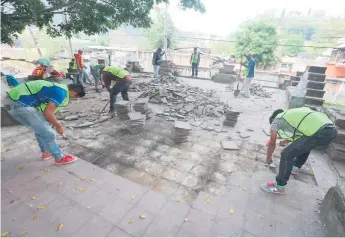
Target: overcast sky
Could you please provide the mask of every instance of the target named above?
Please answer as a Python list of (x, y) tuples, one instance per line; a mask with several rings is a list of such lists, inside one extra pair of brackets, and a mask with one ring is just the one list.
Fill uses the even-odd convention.
[(201, 32), (218, 35), (226, 35), (235, 30), (238, 25), (242, 22), (266, 11), (272, 9), (277, 9), (280, 11), (284, 8), (288, 11), (299, 11), (307, 13), (310, 7), (312, 10), (325, 10), (328, 15), (345, 15), (345, 0), (329, 0), (325, 1), (315, 0), (236, 0), (202, 0), (206, 7), (206, 13), (203, 14), (195, 12), (191, 10), (183, 11), (177, 7), (178, 0), (170, 0), (169, 11), (177, 28), (181, 30), (188, 31)]

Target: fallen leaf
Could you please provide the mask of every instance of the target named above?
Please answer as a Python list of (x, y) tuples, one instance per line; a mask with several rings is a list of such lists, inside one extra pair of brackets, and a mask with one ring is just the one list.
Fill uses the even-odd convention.
[(24, 159), (29, 160), (32, 158), (28, 157)]
[(41, 210), (45, 209), (46, 205), (42, 205), (40, 206), (36, 209)]
[(188, 218), (186, 218), (185, 217), (184, 222), (187, 222), (188, 220)]
[(61, 223), (58, 227), (58, 230), (61, 230), (62, 229), (64, 225), (62, 224)]
[(133, 223), (134, 221), (134, 219), (130, 219), (129, 222), (129, 223)]
[(89, 209), (92, 207), (90, 205), (86, 207)]
[(319, 214), (322, 212), (318, 209), (316, 209), (315, 212)]
[(89, 181), (95, 181), (95, 179), (93, 178)]
[(143, 215), (138, 216), (142, 219), (146, 219), (146, 216), (142, 214)]
[(206, 199), (205, 202), (206, 203), (208, 204), (212, 202), (211, 201), (210, 199)]
[(135, 197), (135, 195), (132, 195), (131, 197), (132, 201)]
[(80, 188), (79, 190), (80, 192), (84, 192), (86, 190), (84, 188)]
[(247, 191), (247, 188), (243, 187), (242, 189), (243, 191)]
[(61, 180), (58, 184), (58, 186), (62, 185), (63, 183)]
[(82, 181), (78, 178), (74, 180), (77, 182), (79, 182)]
[(5, 237), (9, 235), (9, 232), (5, 232), (1, 234), (1, 237)]
[(18, 168), (19, 170), (23, 170), (24, 168), (24, 166), (19, 166)]
[(6, 153), (7, 152), (11, 151), (11, 149), (6, 149)]
[(36, 216), (35, 214), (33, 217), (33, 220), (37, 220), (38, 218), (37, 214)]
[(34, 196), (32, 196), (31, 200), (36, 200), (36, 197)]
[(23, 236), (27, 234), (28, 232), (29, 231), (25, 231), (21, 233), (20, 236)]
[(13, 217), (12, 220), (16, 220), (16, 217)]
[(86, 176), (84, 176), (80, 178), (82, 179), (80, 180), (85, 180), (86, 178)]
[(52, 171), (48, 169), (44, 169), (44, 172), (47, 173), (52, 173)]
[(313, 171), (310, 169), (308, 169), (308, 173), (311, 175), (313, 175)]
[(177, 203), (182, 202), (178, 199), (176, 199), (176, 201)]
[(234, 210), (232, 209), (230, 209), (229, 212), (229, 214), (233, 215), (234, 214)]

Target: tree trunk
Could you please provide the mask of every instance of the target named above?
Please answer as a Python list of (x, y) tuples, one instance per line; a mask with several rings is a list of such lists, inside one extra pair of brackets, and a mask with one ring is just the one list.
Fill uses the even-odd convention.
[(29, 31), (32, 37), (34, 44), (35, 48), (36, 48), (40, 58), (41, 56), (42, 58), (42, 54), (40, 48), (38, 46), (38, 42), (30, 26), (28, 27), (29, 29)]

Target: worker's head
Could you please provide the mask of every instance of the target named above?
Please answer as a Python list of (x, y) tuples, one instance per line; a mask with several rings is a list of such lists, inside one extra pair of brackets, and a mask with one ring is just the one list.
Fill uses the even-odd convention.
[(252, 59), (252, 55), (249, 53), (245, 53), (244, 55), (248, 61), (249, 60)]
[(79, 54), (83, 54), (83, 50), (79, 49), (78, 52)]
[(159, 47), (157, 50), (158, 53), (161, 53), (162, 51), (161, 47), (160, 49)]
[(194, 53), (197, 53), (197, 47), (194, 47)]
[(271, 115), (269, 119), (269, 123), (272, 124), (272, 123), (278, 114), (279, 114), (285, 111), (281, 109), (278, 109), (274, 111), (272, 115)]
[(83, 86), (79, 84), (69, 84), (68, 87), (69, 94), (70, 98), (80, 98), (85, 96), (85, 91)]
[(103, 73), (103, 71), (105, 67), (105, 65), (100, 65), (100, 73)]

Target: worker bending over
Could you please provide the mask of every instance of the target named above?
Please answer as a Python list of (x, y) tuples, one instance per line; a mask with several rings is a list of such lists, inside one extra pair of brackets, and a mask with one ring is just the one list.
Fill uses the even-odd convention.
[(316, 148), (316, 147), (330, 144), (337, 134), (336, 128), (333, 122), (329, 119), (327, 115), (321, 112), (315, 111), (307, 107), (303, 107), (301, 108), (289, 109), (285, 111), (279, 109), (274, 112), (269, 119), (271, 125), (270, 138), (268, 145), (266, 162), (271, 165), (272, 161), (272, 155), (275, 149), (277, 136), (285, 140), (280, 142), (280, 146), (284, 146), (291, 142), (287, 147), (282, 150), (279, 168), (279, 172), (274, 182), (270, 182), (260, 186), (267, 192), (281, 194), (285, 194), (285, 187), (290, 176), (290, 174), (297, 175), (307, 159), (312, 149)]
[(192, 77), (194, 77), (194, 74), (197, 78), (198, 74), (198, 67), (200, 63), (200, 53), (197, 52), (197, 48), (195, 46), (194, 51), (191, 56), (190, 63), (192, 67)]
[(36, 80), (25, 83), (21, 83), (7, 92), (7, 96), (2, 100), (5, 108), (14, 119), (34, 132), (38, 143), (42, 153), (42, 159), (46, 160), (54, 156), (56, 165), (61, 165), (71, 163), (77, 160), (78, 158), (72, 155), (63, 155), (61, 149), (57, 144), (55, 138), (55, 133), (50, 124), (54, 126), (56, 130), (60, 135), (64, 135), (64, 128), (56, 118), (54, 114), (66, 106), (69, 102), (70, 98), (74, 98), (83, 97), (85, 94), (83, 87), (81, 85), (73, 84), (67, 85), (49, 82), (44, 80)]
[[(117, 94), (121, 93), (123, 100), (128, 101), (129, 101), (128, 92), (129, 87), (132, 82), (131, 81), (130, 73), (122, 68), (118, 66), (102, 66), (101, 68), (101, 72), (103, 76), (103, 79), (104, 85), (107, 90), (110, 94), (110, 109), (109, 113), (113, 115), (114, 113), (114, 105), (116, 101)], [(116, 83), (115, 84), (111, 89), (110, 87), (112, 81)]]

